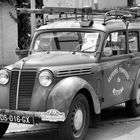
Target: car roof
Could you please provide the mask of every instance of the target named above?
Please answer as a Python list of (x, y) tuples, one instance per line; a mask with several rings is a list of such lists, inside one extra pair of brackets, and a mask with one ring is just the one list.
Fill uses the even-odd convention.
[[(126, 28), (126, 23), (119, 19), (120, 20), (116, 19), (118, 20), (112, 19), (114, 20), (109, 20), (109, 21), (105, 23), (107, 24), (103, 24), (103, 19), (96, 19), (95, 21), (94, 19), (94, 24), (92, 26), (82, 27), (80, 24), (81, 21), (77, 20), (61, 20), (50, 23), (48, 25), (44, 25), (37, 29), (37, 31), (43, 30), (47, 30), (64, 29), (76, 29), (80, 30), (85, 29), (89, 30), (93, 29), (98, 30), (105, 32), (111, 32), (119, 30), (125, 30)], [(140, 22), (134, 22), (129, 24), (129, 29), (140, 29)]]

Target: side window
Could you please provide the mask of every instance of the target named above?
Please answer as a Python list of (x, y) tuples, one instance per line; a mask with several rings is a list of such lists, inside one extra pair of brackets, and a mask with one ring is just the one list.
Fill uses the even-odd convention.
[(133, 53), (138, 52), (138, 32), (129, 32), (128, 37), (129, 53)]
[(122, 31), (120, 32), (113, 32), (109, 34), (106, 40), (106, 43), (103, 50), (103, 56), (108, 56), (106, 57), (111, 56), (112, 56), (124, 54), (126, 53), (126, 32), (122, 32)]

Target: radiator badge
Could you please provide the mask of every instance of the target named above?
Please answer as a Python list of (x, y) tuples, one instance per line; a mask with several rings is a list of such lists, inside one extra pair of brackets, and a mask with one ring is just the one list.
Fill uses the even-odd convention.
[(41, 112), (40, 116), (42, 121), (46, 121), (55, 122), (61, 121), (62, 123), (65, 119), (65, 113), (63, 112), (61, 112), (55, 109), (51, 109), (46, 112)]

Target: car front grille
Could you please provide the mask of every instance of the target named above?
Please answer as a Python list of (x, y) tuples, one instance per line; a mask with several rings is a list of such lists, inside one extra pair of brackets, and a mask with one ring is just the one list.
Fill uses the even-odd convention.
[[(34, 85), (36, 75), (36, 71), (21, 71), (21, 73), (19, 76), (19, 71), (17, 70), (13, 71), (12, 71), (11, 75), (10, 92), (9, 105), (11, 110), (16, 110), (14, 109), (23, 110), (27, 110), (25, 111), (29, 110), (31, 98), (32, 97), (32, 93)], [(18, 78), (20, 78), (19, 83), (19, 87), (18, 84)], [(18, 108), (16, 108), (16, 103), (18, 106)], [(18, 97), (17, 95), (18, 93)]]

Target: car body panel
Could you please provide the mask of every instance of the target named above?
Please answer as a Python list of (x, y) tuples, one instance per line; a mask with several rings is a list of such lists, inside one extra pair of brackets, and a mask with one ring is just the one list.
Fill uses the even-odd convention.
[[(26, 105), (26, 100), (29, 105), (28, 111), (37, 114), (37, 112), (48, 112), (42, 115), (50, 114), (48, 115), (61, 114), (62, 116), (61, 121), (65, 120), (69, 111), (69, 109), (74, 98), (79, 92), (84, 91), (85, 96), (88, 94), (91, 99), (90, 106), (93, 110), (95, 114), (100, 114), (102, 109), (118, 104), (122, 103), (131, 99), (136, 99), (136, 94), (135, 87), (140, 85), (139, 81), (140, 77), (140, 48), (134, 53), (130, 53), (128, 49), (128, 32), (133, 31), (138, 32), (138, 47), (140, 47), (139, 43), (140, 39), (139, 23), (129, 23), (128, 29), (124, 21), (120, 20), (113, 20), (109, 21), (105, 24), (103, 24), (103, 19), (100, 21), (95, 21), (92, 26), (84, 27), (81, 26), (79, 21), (72, 20), (54, 22), (54, 23), (43, 26), (36, 30), (32, 40), (28, 57), (24, 58), (20, 60), (14, 64), (6, 67), (7, 68), (11, 78), (13, 78), (11, 75), (15, 69), (19, 72), (18, 81), (15, 86), (17, 88), (14, 92), (17, 97), (15, 97), (16, 103), (18, 107), (18, 94), (22, 93), (23, 100), (23, 104)], [(52, 51), (50, 50), (46, 51), (38, 52), (33, 49), (36, 39), (39, 35), (43, 33), (58, 32), (84, 32), (91, 33), (95, 31), (101, 32), (101, 39), (99, 43), (99, 46), (95, 52), (74, 51)], [(102, 57), (103, 50), (107, 42), (107, 38), (111, 33), (116, 32), (120, 32), (124, 31), (126, 35), (126, 53), (113, 56)], [(10, 100), (13, 100), (8, 96), (10, 96), (12, 81), (10, 78), (10, 82), (5, 85), (0, 85), (0, 109), (10, 109)], [(51, 72), (52, 76), (52, 83), (47, 87), (42, 86), (39, 81), (40, 73), (45, 70)], [(33, 82), (27, 77), (34, 78), (33, 85), (30, 83), (32, 88), (28, 96), (26, 93), (20, 84), (22, 83), (28, 90), (28, 82), (29, 82)], [(27, 73), (32, 71), (35, 73), (35, 77), (32, 77), (32, 73)], [(20, 76), (22, 73), (25, 74), (25, 78)], [(24, 91), (20, 92), (20, 87)], [(48, 121), (45, 116), (44, 120)], [(24, 110), (22, 113), (24, 114)], [(55, 121), (58, 119), (57, 117)], [(49, 120), (52, 121), (53, 119)]]
[[(109, 107), (109, 106), (121, 103), (126, 100), (130, 99), (131, 89), (132, 91), (133, 83), (134, 81), (132, 80), (131, 71), (129, 67), (131, 65), (129, 65), (131, 61), (130, 59), (131, 59), (127, 54), (126, 56), (122, 55), (124, 56), (118, 56), (115, 58), (108, 60), (103, 60), (105, 61), (101, 63), (103, 69), (104, 75), (104, 84), (103, 96), (105, 101), (102, 105), (103, 108)], [(119, 59), (117, 58), (119, 57)]]
[(64, 79), (57, 83), (51, 92), (48, 98), (47, 107), (47, 109), (55, 108), (56, 109), (62, 111), (60, 112), (65, 112), (66, 116), (69, 111), (70, 105), (74, 97), (81, 89), (85, 89), (89, 91), (90, 92), (86, 94), (92, 93), (91, 94), (91, 96), (93, 101), (94, 107), (96, 114), (99, 114), (100, 112), (100, 103), (98, 98), (96, 94), (94, 89), (84, 80), (78, 77), (67, 77), (69, 78), (64, 78)]
[[(28, 68), (34, 67), (32, 68), (38, 67), (42, 67), (47, 66), (47, 67), (64, 66), (69, 65), (86, 64), (91, 63), (96, 61), (95, 58), (96, 57), (89, 57), (92, 56), (88, 54), (84, 54), (76, 53), (76, 55), (71, 52), (57, 52), (53, 51), (55, 52), (51, 52), (48, 54), (45, 52), (41, 52), (35, 53), (27, 58), (23, 60), (25, 61), (24, 66), (25, 69)], [(74, 60), (76, 61), (73, 61)]]
[(139, 66), (140, 62), (140, 59), (138, 54), (136, 54), (135, 58), (133, 55), (131, 63), (130, 62), (130, 67), (131, 71), (130, 69), (132, 80), (133, 80), (133, 84), (132, 93), (130, 97), (132, 99), (136, 99), (136, 92), (137, 94), (136, 90), (138, 86), (139, 88), (140, 80), (140, 64)]

